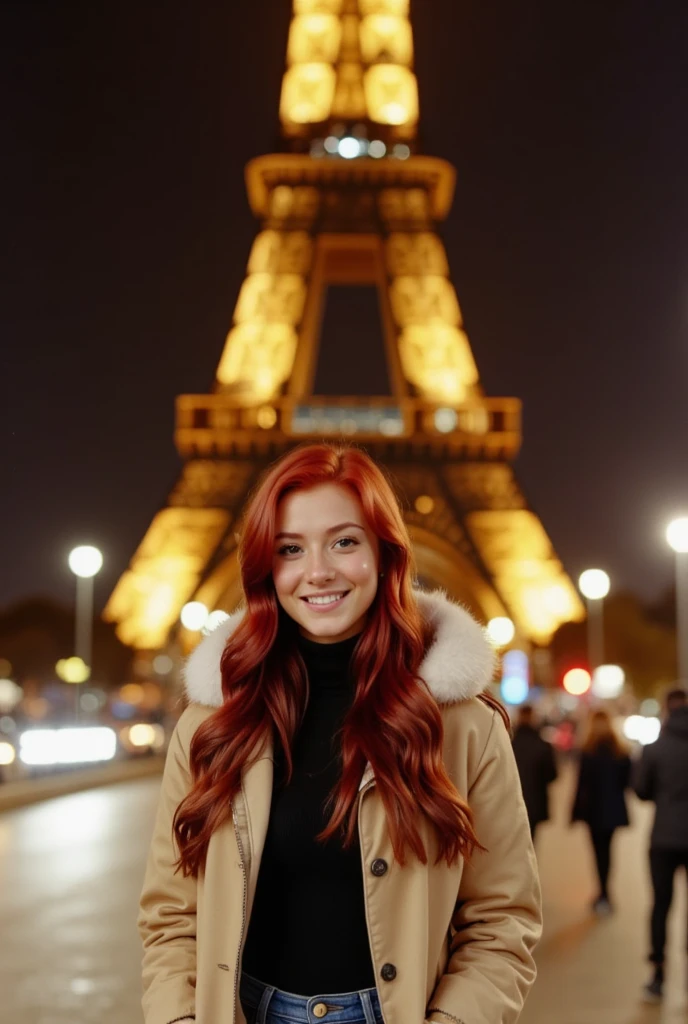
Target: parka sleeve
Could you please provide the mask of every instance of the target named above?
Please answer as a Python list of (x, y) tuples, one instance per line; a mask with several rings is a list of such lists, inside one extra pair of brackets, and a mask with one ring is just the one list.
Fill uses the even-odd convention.
[(167, 1024), (195, 1017), (196, 959), (196, 912), (197, 880), (174, 871), (178, 852), (172, 829), (173, 817), (179, 804), (189, 790), (191, 784), (188, 760), (188, 746), (182, 739), (186, 724), (184, 711), (170, 740), (140, 902), (138, 925), (143, 945), (142, 979), (143, 983), (143, 1005), (145, 1024)]
[(513, 1024), (518, 1020), (527, 994), (537, 975), (532, 952), (541, 935), (542, 923), (539, 880), (529, 825), (509, 736), (498, 713), (494, 712), (489, 736), (468, 794), (468, 801), (473, 813), (475, 832), (485, 851), (476, 850), (463, 873), (452, 923), (449, 963), (433, 994), (427, 1012), (428, 1019), (439, 1024)]

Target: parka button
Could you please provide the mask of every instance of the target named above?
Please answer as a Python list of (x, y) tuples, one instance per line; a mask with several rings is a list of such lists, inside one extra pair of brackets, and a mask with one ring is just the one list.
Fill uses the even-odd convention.
[(388, 981), (394, 980), (396, 976), (397, 972), (396, 968), (392, 963), (387, 963), (382, 966), (381, 972), (381, 976), (383, 980)]
[(388, 864), (384, 859), (380, 858), (376, 858), (371, 864), (371, 868), (372, 874), (379, 877), (383, 875), (387, 872), (388, 868)]

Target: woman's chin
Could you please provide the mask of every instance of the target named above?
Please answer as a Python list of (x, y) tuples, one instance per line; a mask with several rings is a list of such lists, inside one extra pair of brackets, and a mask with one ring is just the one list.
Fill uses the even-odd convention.
[(334, 643), (348, 639), (363, 630), (364, 621), (360, 619), (352, 620), (349, 615), (344, 619), (338, 616), (332, 618), (329, 622), (325, 619), (321, 620), (315, 616), (299, 617), (298, 623), (301, 633), (307, 638), (317, 641)]

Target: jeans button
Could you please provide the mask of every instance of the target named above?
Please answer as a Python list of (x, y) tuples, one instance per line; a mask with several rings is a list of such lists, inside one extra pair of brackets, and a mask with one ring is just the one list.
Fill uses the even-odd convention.
[(317, 1003), (313, 1006), (313, 1013), (316, 1017), (321, 1018), (325, 1016), (328, 1012), (327, 1005), (321, 1002)]

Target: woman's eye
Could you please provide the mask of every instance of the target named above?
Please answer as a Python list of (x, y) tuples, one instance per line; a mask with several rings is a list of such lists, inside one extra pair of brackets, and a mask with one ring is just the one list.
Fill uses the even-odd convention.
[(283, 556), (287, 556), (295, 554), (300, 550), (298, 546), (293, 544), (284, 545), (278, 549), (278, 554)]
[(355, 546), (359, 543), (353, 538), (349, 537), (341, 538), (337, 541), (336, 540), (335, 547), (340, 544), (343, 548), (347, 548), (351, 546)]

